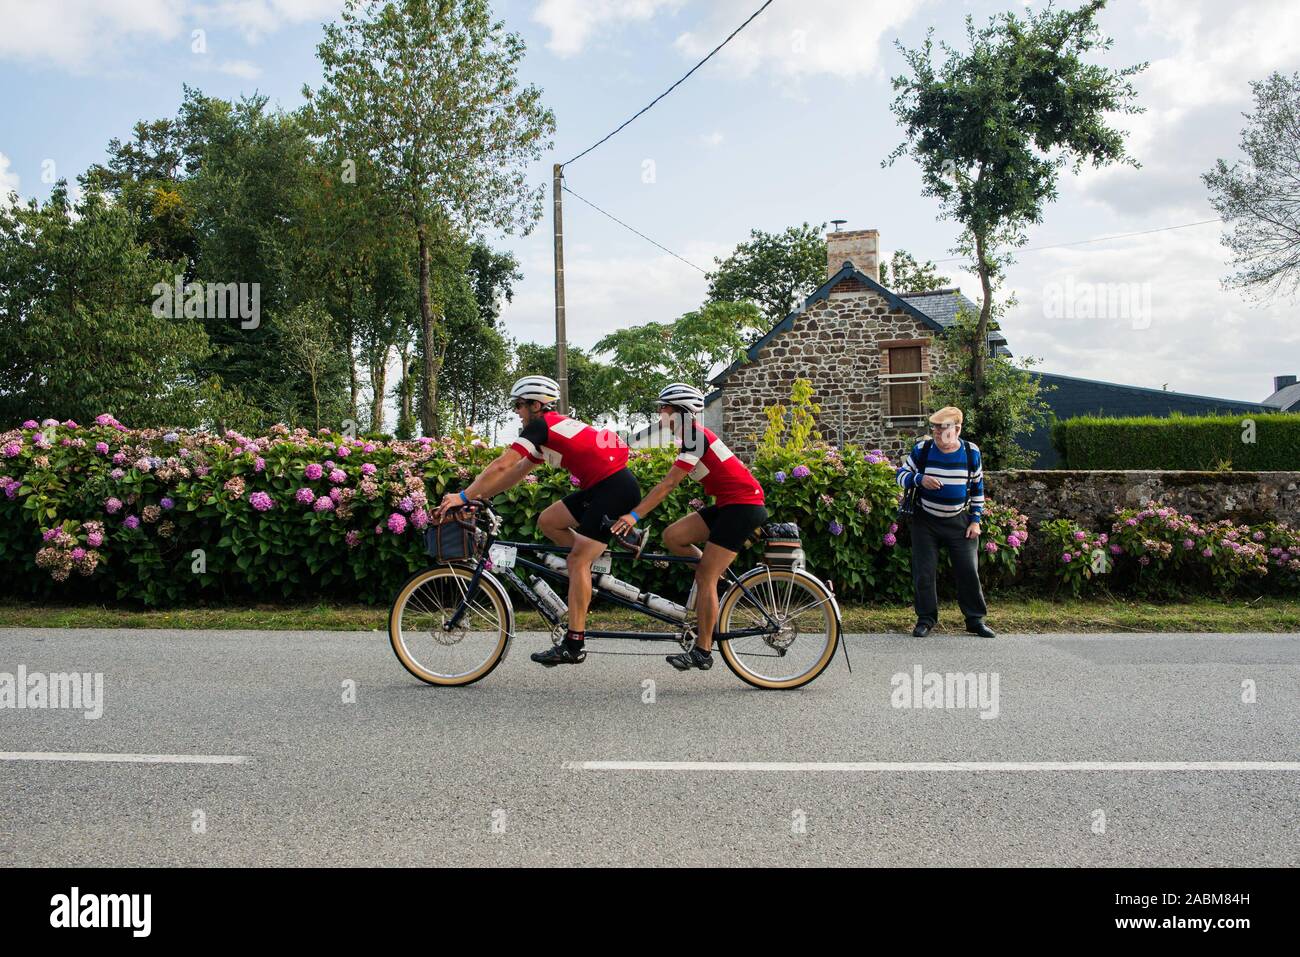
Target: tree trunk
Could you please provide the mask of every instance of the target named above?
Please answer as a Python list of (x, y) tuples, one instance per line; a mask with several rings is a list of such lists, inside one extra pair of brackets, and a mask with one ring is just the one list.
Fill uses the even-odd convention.
[(972, 367), (972, 387), (977, 407), (984, 394), (985, 360), (985, 353), (992, 307), (992, 285), (990, 269), (985, 257), (985, 236), (976, 232), (974, 236), (983, 300), (981, 306), (975, 341), (972, 347), (974, 351)]
[(370, 376), (373, 394), (370, 421), (370, 430), (374, 432), (384, 432), (384, 401), (385, 397), (387, 372), (386, 365), (390, 347), (386, 345), (375, 357), (375, 361), (371, 362)]
[(423, 434), (430, 437), (439, 437), (439, 427), (437, 419), (437, 383), (439, 367), (436, 339), (437, 321), (432, 307), (430, 291), (430, 252), (426, 224), (416, 221), (419, 251), (419, 298), (421, 321), (423, 368), (420, 408)]
[(404, 343), (399, 352), (399, 356), (401, 375), (401, 383), (399, 388), (400, 402), (400, 408), (399, 415), (402, 421), (410, 421), (412, 414), (412, 403), (413, 391), (410, 384), (410, 379), (412, 360), (409, 343)]
[(353, 310), (354, 293), (350, 280), (347, 285), (345, 330), (349, 371), (349, 384), (350, 392), (349, 413), (354, 425), (359, 417), (359, 378), (357, 372), (357, 357), (354, 349), (355, 327), (355, 318)]

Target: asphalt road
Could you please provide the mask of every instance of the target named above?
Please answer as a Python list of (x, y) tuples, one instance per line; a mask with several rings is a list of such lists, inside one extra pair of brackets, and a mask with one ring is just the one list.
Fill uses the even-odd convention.
[[(399, 667), (384, 634), (0, 629), (0, 673), (102, 672), (103, 716), (91, 721), (79, 710), (0, 709), (0, 865), (438, 865), (442, 864), (1255, 866), (1300, 864), (1300, 635), (1085, 635), (974, 637), (849, 636), (854, 673), (839, 658), (814, 684), (795, 692), (760, 692), (740, 683), (721, 662), (709, 673), (678, 674), (661, 660), (667, 646), (592, 640), (591, 649), (654, 654), (592, 654), (583, 666), (545, 670), (527, 659), (546, 638), (526, 635), (492, 676), (469, 688), (441, 689), (419, 683)], [(985, 673), (984, 707), (898, 708), (916, 666), (926, 672)], [(233, 763), (120, 763), (98, 759), (126, 753), (241, 761)], [(751, 762), (693, 769), (677, 762)], [(1104, 762), (1061, 771), (1050, 762)], [(77, 760), (31, 760), (51, 753), (79, 755)], [(355, 682), (355, 702), (344, 702), (344, 683)], [(613, 771), (587, 762), (634, 763)]]

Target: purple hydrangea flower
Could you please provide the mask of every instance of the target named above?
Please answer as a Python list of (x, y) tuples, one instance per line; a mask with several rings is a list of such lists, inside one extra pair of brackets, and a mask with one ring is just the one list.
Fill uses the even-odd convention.
[(313, 490), (307, 487), (303, 487), (298, 489), (295, 495), (295, 499), (300, 504), (305, 505), (314, 504), (316, 496)]
[(399, 511), (409, 514), (414, 510), (415, 504), (410, 495), (402, 498), (398, 505)]
[(314, 506), (314, 510), (318, 512), (324, 512), (333, 510), (335, 506), (334, 502), (328, 495), (322, 495), (316, 499)]
[(22, 427), (24, 429), (34, 429), (39, 427), (39, 423), (34, 420), (29, 419), (23, 422)]
[(321, 465), (316, 463), (311, 463), (305, 467), (304, 474), (306, 479), (314, 481), (320, 479), (323, 473), (323, 469)]
[(162, 438), (165, 443), (173, 444), (179, 441), (179, 434), (173, 431), (164, 434)]
[(832, 520), (829, 525), (829, 530), (832, 535), (837, 536), (843, 532), (844, 528), (838, 521)]
[(169, 497), (163, 497), (160, 501), (160, 506), (165, 510), (170, 510), (174, 507), (175, 503), (173, 499)]
[(96, 452), (105, 456), (110, 450), (109, 446), (104, 442), (101, 441), (96, 443), (95, 448)]
[(375, 474), (377, 467), (371, 463), (364, 463), (361, 468), (361, 472), (363, 476), (369, 476)]
[(791, 474), (794, 478), (799, 479), (806, 478), (811, 474), (811, 470), (806, 465), (798, 465), (793, 469)]
[(127, 515), (123, 522), (124, 527), (134, 530), (139, 527), (140, 523), (139, 517), (132, 515)]
[(113, 481), (119, 481), (124, 478), (125, 474), (124, 470), (120, 468), (115, 468), (110, 471), (109, 476)]
[(21, 452), (21, 445), (17, 442), (10, 442), (5, 445), (3, 449), (3, 453), (6, 458), (12, 458), (18, 456)]
[(893, 547), (897, 544), (897, 537), (892, 533), (888, 533), (883, 537), (883, 541), (886, 546)]
[(105, 511), (110, 514), (114, 514), (121, 510), (123, 506), (123, 502), (115, 497), (110, 497), (103, 502), (103, 504)]
[(775, 481), (779, 484), (785, 483), (787, 477), (785, 471), (777, 471), (773, 476)]
[(263, 491), (258, 491), (250, 494), (248, 499), (251, 506), (256, 510), (260, 512), (266, 511), (273, 507), (274, 502), (270, 495)]
[(329, 474), (328, 479), (331, 483), (340, 484), (347, 482), (347, 474), (341, 469), (334, 469)]

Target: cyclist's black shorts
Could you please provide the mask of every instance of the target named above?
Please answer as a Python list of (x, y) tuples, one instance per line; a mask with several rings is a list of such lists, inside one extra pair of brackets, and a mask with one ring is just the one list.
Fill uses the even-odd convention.
[(583, 488), (563, 498), (562, 501), (577, 523), (576, 531), (584, 537), (608, 543), (612, 532), (608, 526), (602, 528), (602, 519), (608, 516), (611, 522), (634, 509), (642, 499), (638, 482), (631, 471), (625, 468), (610, 475), (588, 488)]
[(753, 532), (768, 520), (769, 514), (766, 508), (761, 505), (736, 504), (721, 506), (714, 504), (701, 509), (698, 513), (709, 528), (709, 536), (708, 541), (730, 551), (739, 552)]

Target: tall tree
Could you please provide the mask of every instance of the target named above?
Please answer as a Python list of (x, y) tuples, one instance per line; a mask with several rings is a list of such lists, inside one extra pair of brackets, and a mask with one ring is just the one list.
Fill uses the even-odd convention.
[(752, 302), (761, 310), (770, 326), (782, 320), (809, 294), (825, 280), (827, 253), (824, 235), (825, 223), (815, 227), (806, 222), (801, 225), (790, 227), (780, 233), (769, 233), (756, 229), (752, 230), (750, 240), (738, 245), (732, 254), (724, 260), (716, 258), (717, 270), (708, 274), (708, 302)]
[(941, 289), (949, 285), (951, 281), (948, 277), (939, 275), (935, 264), (928, 260), (923, 264), (919, 262), (905, 250), (899, 249), (894, 252), (889, 261), (880, 263), (880, 283), (898, 293), (911, 292), (927, 292)]
[(611, 354), (615, 393), (623, 403), (622, 412), (632, 418), (650, 417), (653, 413), (656, 396), (663, 387), (672, 382), (684, 382), (705, 390), (708, 374), (718, 366), (741, 357), (749, 333), (761, 329), (764, 321), (756, 306), (748, 302), (712, 302), (669, 323), (652, 323), (616, 330), (597, 342), (593, 350), (596, 354)]
[(431, 261), (435, 246), (460, 230), (471, 235), (484, 226), (528, 232), (541, 215), (544, 189), (527, 185), (526, 169), (550, 144), (555, 123), (536, 86), (521, 86), (516, 73), (525, 48), (521, 38), (493, 19), (487, 0), (348, 0), (338, 23), (327, 25), (318, 52), (324, 82), (318, 91), (303, 88), (312, 120), (341, 154), (375, 171), (378, 181), (413, 227), (417, 238), (422, 363), (420, 413), (425, 434), (437, 435), (439, 366), (446, 346), (443, 304), (434, 297)]
[(106, 411), (135, 426), (199, 425), (202, 417), (201, 384), (194, 371), (211, 350), (201, 324), (159, 302), (156, 286), (161, 283), (170, 290), (177, 264), (154, 259), (137, 234), (138, 223), (129, 210), (90, 192), (74, 205), (62, 180), (44, 204), (0, 205), (0, 421), (9, 424), (31, 417), (71, 418), (83, 422)]
[(1300, 72), (1288, 77), (1276, 71), (1263, 81), (1251, 81), (1256, 110), (1247, 114), (1240, 145), (1245, 158), (1229, 164), (1221, 158), (1203, 179), (1210, 191), (1210, 201), (1231, 229), (1222, 239), (1232, 252), (1234, 273), (1225, 280), (1226, 284), (1266, 298), (1283, 291), (1293, 295), (1300, 286)]
[(971, 17), (966, 17), (967, 51), (940, 44), (945, 58), (936, 65), (932, 38), (913, 51), (897, 44), (911, 72), (892, 81), (898, 94), (891, 107), (904, 128), (905, 140), (884, 161), (885, 166), (909, 153), (921, 167), (924, 195), (939, 198), (942, 215), (956, 220), (963, 229), (957, 250), (973, 258), (983, 292), (977, 335), (971, 340), (974, 401), (983, 396), (989, 325), (993, 310), (993, 289), (1014, 247), (1024, 244), (1027, 226), (1041, 221), (1044, 206), (1056, 197), (1058, 172), (1069, 163), (1077, 173), (1085, 161), (1099, 167), (1114, 163), (1138, 164), (1126, 154), (1122, 132), (1107, 123), (1110, 115), (1140, 113), (1129, 78), (1145, 68), (1145, 63), (1116, 70), (1086, 62), (1091, 53), (1108, 50), (1114, 41), (1102, 34), (1096, 20), (1106, 0), (1091, 0), (1076, 10), (1044, 9), (1023, 19), (1012, 13), (998, 14), (977, 31)]

